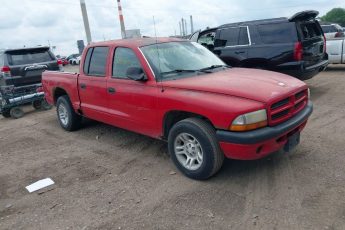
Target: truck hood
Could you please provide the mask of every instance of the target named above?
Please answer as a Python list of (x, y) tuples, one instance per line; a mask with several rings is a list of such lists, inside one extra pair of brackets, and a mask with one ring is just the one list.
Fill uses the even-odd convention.
[(276, 99), (303, 89), (307, 87), (305, 83), (297, 79), (284, 74), (264, 70), (240, 68), (230, 68), (222, 71), (174, 80), (163, 81), (163, 86), (191, 90), (202, 91), (211, 93), (224, 94), (248, 99), (266, 103)]

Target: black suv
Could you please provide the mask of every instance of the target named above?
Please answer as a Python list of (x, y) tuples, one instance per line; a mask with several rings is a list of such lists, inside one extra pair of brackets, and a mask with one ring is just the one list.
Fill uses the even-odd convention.
[(54, 54), (50, 51), (49, 47), (37, 47), (33, 48), (9, 49), (0, 51), (0, 86), (5, 86), (12, 85), (15, 87), (19, 87), (34, 84), (41, 83), (42, 72), (45, 70), (60, 70), (59, 62), (56, 58)]
[(302, 80), (310, 79), (328, 66), (328, 56), (326, 52), (326, 47), (325, 38), (319, 23), (315, 18), (319, 13), (316, 11), (305, 11), (296, 14), (290, 18), (278, 18), (243, 22), (227, 24), (200, 32), (194, 33), (189, 40), (196, 41), (203, 45), (220, 57), (226, 63), (231, 66), (240, 67), (257, 68), (270, 70), (280, 72), (294, 76)]

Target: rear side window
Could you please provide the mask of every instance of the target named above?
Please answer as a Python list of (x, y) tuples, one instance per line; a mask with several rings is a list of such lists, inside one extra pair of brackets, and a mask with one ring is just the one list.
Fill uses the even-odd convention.
[(89, 68), (90, 58), (92, 54), (93, 50), (93, 48), (89, 48), (86, 55), (83, 68), (84, 73), (87, 74), (89, 73)]
[(96, 47), (91, 49), (89, 49), (87, 53), (84, 65), (84, 69), (83, 69), (85, 74), (95, 76), (105, 76), (106, 70), (106, 63), (109, 50), (109, 48), (107, 47)]
[(37, 63), (48, 62), (54, 60), (54, 57), (50, 54), (48, 50), (19, 50), (17, 51), (12, 51), (7, 53), (10, 65), (20, 65)]
[(128, 68), (131, 67), (137, 67), (141, 68), (140, 62), (135, 54), (132, 50), (128, 48), (118, 47), (115, 51), (114, 59), (113, 60), (113, 64), (112, 77), (115, 78), (127, 79), (127, 77), (126, 73)]
[(335, 26), (331, 25), (327, 25), (325, 26), (321, 26), (324, 33), (333, 33), (338, 32), (338, 30)]
[(266, 24), (258, 25), (257, 28), (259, 34), (263, 43), (266, 44), (288, 43), (289, 43), (298, 41), (297, 40), (297, 34), (296, 30), (295, 23), (280, 23), (278, 24)]
[(229, 46), (248, 45), (249, 43), (248, 32), (247, 27), (232, 27), (234, 28), (221, 29), (219, 32), (218, 38), (215, 41), (215, 45), (216, 47)]

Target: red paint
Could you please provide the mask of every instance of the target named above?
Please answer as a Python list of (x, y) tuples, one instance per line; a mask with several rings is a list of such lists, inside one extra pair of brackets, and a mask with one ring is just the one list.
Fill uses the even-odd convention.
[[(48, 102), (54, 104), (54, 94), (56, 89), (62, 89), (66, 91), (76, 112), (81, 113), (86, 117), (156, 138), (161, 138), (164, 133), (163, 126), (165, 115), (172, 111), (183, 111), (193, 113), (207, 118), (216, 129), (227, 130), (234, 119), (239, 115), (261, 109), (269, 109), (272, 104), (289, 97), (307, 88), (306, 84), (296, 79), (283, 74), (261, 70), (234, 68), (200, 76), (171, 81), (165, 81), (161, 83), (157, 83), (149, 66), (139, 49), (142, 46), (152, 44), (155, 39), (125, 39), (91, 44), (84, 51), (81, 61), (79, 75), (67, 73), (45, 71), (42, 78), (43, 88)], [(138, 58), (148, 79), (146, 82), (138, 82), (131, 80), (115, 79), (110, 77), (112, 70), (112, 59), (116, 47), (127, 47), (133, 50)], [(260, 158), (282, 147), (285, 141), (275, 143), (277, 138), (253, 145), (239, 145), (228, 143), (219, 143), (226, 157), (240, 159), (255, 159)], [(85, 76), (83, 72), (83, 62), (87, 49), (95, 46), (108, 46), (110, 50), (107, 63), (106, 78)], [(182, 41), (174, 38), (159, 38), (158, 42)], [(108, 87), (116, 88), (116, 94), (111, 94), (106, 91)], [(263, 145), (262, 154), (256, 154), (257, 147)], [(87, 84), (87, 90), (80, 90), (80, 83)], [(301, 131), (305, 124), (298, 127)], [(284, 83), (283, 86), (277, 83)]]
[(253, 160), (262, 158), (267, 156), (283, 148), (287, 141), (287, 137), (291, 134), (295, 133), (297, 131), (302, 131), (307, 123), (305, 122), (297, 127), (297, 128), (282, 135), (260, 143), (244, 145), (240, 144), (236, 144), (230, 143), (220, 142), (220, 146), (224, 153), (227, 158), (242, 160)]

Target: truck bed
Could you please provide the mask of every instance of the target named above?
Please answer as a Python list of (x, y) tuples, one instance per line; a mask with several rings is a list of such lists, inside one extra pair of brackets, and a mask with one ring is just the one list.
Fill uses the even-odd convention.
[(61, 89), (63, 89), (67, 92), (72, 104), (75, 109), (78, 109), (80, 105), (79, 95), (78, 90), (78, 73), (61, 72), (53, 71), (44, 71), (42, 75), (42, 79), (43, 91), (44, 89), (46, 99), (49, 104), (51, 104), (55, 105), (56, 101), (55, 102), (56, 98), (54, 98), (54, 92), (56, 92), (56, 89), (61, 87)]
[(345, 64), (345, 55), (344, 38), (341, 38), (337, 39), (331, 39), (327, 40), (327, 52), (329, 55), (329, 63), (332, 64)]

